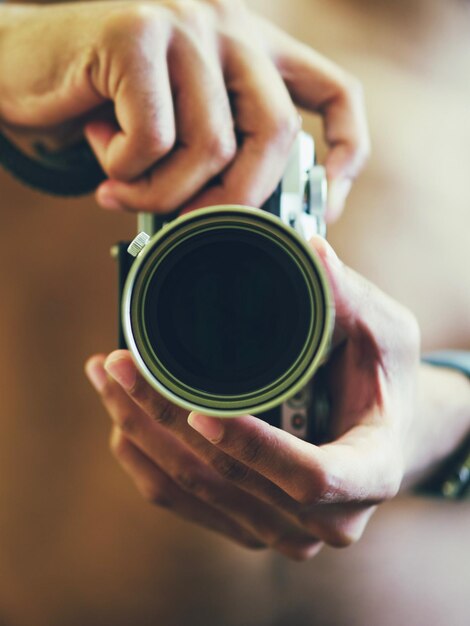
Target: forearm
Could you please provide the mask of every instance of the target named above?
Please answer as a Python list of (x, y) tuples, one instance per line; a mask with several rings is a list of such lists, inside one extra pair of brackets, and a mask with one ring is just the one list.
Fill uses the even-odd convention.
[(404, 487), (414, 486), (432, 475), (442, 462), (461, 446), (470, 433), (470, 380), (464, 374), (452, 369), (422, 364), (419, 373), (415, 415), (409, 431), (405, 462), (405, 474)]

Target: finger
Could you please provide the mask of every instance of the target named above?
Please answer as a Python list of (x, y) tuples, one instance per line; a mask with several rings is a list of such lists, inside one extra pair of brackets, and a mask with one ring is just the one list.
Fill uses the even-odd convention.
[(237, 148), (230, 105), (220, 67), (208, 61), (213, 56), (212, 49), (206, 50), (184, 38), (184, 41), (175, 41), (169, 61), (174, 100), (177, 134), (177, 143), (174, 150), (162, 161), (157, 162), (147, 175), (131, 182), (107, 181), (101, 185), (99, 193), (114, 199), (116, 206), (124, 206), (130, 210), (148, 211), (166, 213), (174, 210), (186, 202), (227, 166), (235, 155)]
[(370, 519), (377, 507), (361, 503), (349, 503), (347, 504), (332, 504), (318, 505), (311, 507), (306, 507), (301, 513), (299, 517), (303, 525), (312, 533), (319, 537), (328, 545), (338, 548), (342, 548), (347, 547), (357, 542), (361, 538)]
[(326, 140), (329, 148), (325, 164), (330, 185), (329, 194), (329, 219), (333, 220), (338, 216), (342, 209), (352, 181), (360, 172), (370, 152), (370, 142), (362, 88), (357, 80), (350, 76), (338, 66), (309, 47), (297, 41), (268, 22), (261, 20), (262, 27), (271, 45), (271, 54), (286, 84), (292, 98), (298, 106), (322, 115)]
[(241, 47), (230, 55), (225, 68), (226, 87), (230, 95), (239, 143), (237, 154), (230, 165), (214, 184), (203, 190), (184, 207), (185, 212), (204, 206), (228, 203), (259, 207), (274, 191), (284, 172), (291, 148), (300, 128), (299, 117), (283, 82), (273, 64), (265, 56), (252, 51), (248, 52)]
[[(101, 121), (88, 123), (85, 129), (86, 136), (101, 166), (110, 178), (128, 181), (142, 175), (157, 161), (171, 151), (175, 142), (176, 134), (171, 90), (166, 61), (166, 51), (165, 42), (161, 41), (152, 45), (138, 57), (130, 54), (127, 60), (128, 66), (122, 76), (116, 78), (109, 96), (114, 102), (117, 125)], [(110, 196), (105, 189), (97, 191), (97, 200), (103, 208), (116, 208), (118, 202), (109, 200)], [(159, 67), (158, 73), (154, 67)]]
[(110, 445), (113, 454), (122, 467), (132, 479), (141, 495), (149, 502), (160, 507), (173, 511), (178, 516), (221, 534), (246, 547), (253, 548), (261, 548), (265, 546), (243, 528), (231, 519), (178, 487), (159, 467), (136, 447), (117, 427), (113, 427)]
[[(191, 426), (220, 449), (272, 481), (303, 506), (311, 506), (323, 503), (377, 501), (390, 497), (390, 493), (396, 489), (395, 478), (401, 474), (399, 464), (392, 457), (394, 448), (391, 433), (383, 431), (376, 423), (375, 417), (371, 415), (370, 424), (358, 425), (333, 443), (318, 447), (299, 439), (252, 416), (248, 416), (227, 420), (191, 413), (188, 419)], [(389, 462), (396, 468), (396, 475), (387, 467)]]
[[(127, 403), (122, 390), (107, 391), (104, 402), (116, 423), (120, 425), (136, 445), (164, 468), (179, 485), (233, 517), (244, 527), (255, 533), (258, 538), (284, 555), (296, 560), (303, 560), (314, 557), (320, 550), (323, 544), (318, 538), (286, 518), (298, 519), (298, 504), (279, 487), (246, 466), (212, 446), (187, 425), (187, 414), (174, 407), (152, 389), (137, 371), (127, 351), (117, 351), (109, 356), (106, 362), (107, 371), (125, 386), (133, 399), (154, 421), (146, 419), (146, 423), (137, 423), (135, 410), (123, 410), (122, 405)], [(223, 483), (209, 479), (192, 465), (189, 459), (177, 458), (172, 438), (168, 436), (168, 429), (182, 440), (223, 479)], [(117, 407), (111, 397), (117, 394), (121, 397), (121, 408)], [(150, 431), (163, 424), (157, 439)], [(269, 505), (268, 509), (259, 506), (259, 500)], [(240, 497), (240, 490), (244, 491), (249, 498)], [(233, 485), (240, 489), (232, 491), (229, 485)]]
[[(86, 370), (92, 382), (98, 381), (101, 398), (114, 422), (141, 451), (158, 464), (179, 487), (228, 516), (263, 543), (293, 558), (302, 558), (317, 546), (318, 541), (278, 511), (232, 485), (200, 461), (191, 451), (135, 405), (131, 399), (118, 384), (106, 378), (101, 355), (88, 360)], [(154, 397), (154, 411), (162, 410)], [(168, 411), (179, 410), (171, 405), (162, 409)]]
[[(263, 500), (290, 514), (295, 514), (297, 509), (295, 502), (273, 483), (249, 468), (213, 446), (187, 425), (187, 413), (177, 408), (152, 389), (139, 373), (128, 351), (116, 351), (109, 356), (105, 364), (107, 371), (125, 388), (136, 404), (160, 426), (164, 427), (163, 431), (166, 436), (168, 432), (173, 433), (179, 441), (183, 442), (206, 464), (210, 465), (218, 474), (233, 484), (254, 496)], [(125, 402), (125, 398), (121, 398), (121, 403)], [(148, 445), (144, 443), (139, 445)]]

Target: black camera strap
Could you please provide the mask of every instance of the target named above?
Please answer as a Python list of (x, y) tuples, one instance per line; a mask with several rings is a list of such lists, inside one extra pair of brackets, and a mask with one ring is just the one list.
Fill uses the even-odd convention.
[(37, 144), (33, 147), (41, 160), (35, 159), (25, 154), (13, 143), (4, 134), (0, 133), (0, 165), (23, 183), (35, 189), (49, 194), (63, 196), (78, 196), (92, 193), (106, 177), (90, 148), (84, 140), (74, 146), (55, 152), (47, 150), (42, 144)]

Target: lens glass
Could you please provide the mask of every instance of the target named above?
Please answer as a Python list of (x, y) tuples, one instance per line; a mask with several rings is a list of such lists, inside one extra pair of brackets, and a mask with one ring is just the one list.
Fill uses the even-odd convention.
[(160, 263), (148, 282), (143, 303), (143, 323), (152, 349), (166, 370), (184, 386), (208, 393), (226, 395), (251, 393), (271, 383), (287, 370), (305, 346), (312, 317), (312, 306), (305, 280), (298, 265), (284, 248), (266, 235), (247, 230), (225, 228), (221, 226), (209, 232), (200, 232), (179, 243)]

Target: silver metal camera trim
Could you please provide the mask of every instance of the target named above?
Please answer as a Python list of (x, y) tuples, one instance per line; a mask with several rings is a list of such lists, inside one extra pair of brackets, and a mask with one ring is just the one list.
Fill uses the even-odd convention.
[[(325, 168), (319, 165), (315, 165), (315, 146), (313, 138), (309, 135), (302, 132), (294, 144), (282, 182), (281, 203), (281, 220), (293, 228), (307, 241), (314, 235), (326, 237), (327, 182)], [(315, 400), (311, 382), (281, 405), (281, 417), (280, 424), (282, 429), (302, 439), (306, 439), (308, 435), (309, 419), (309, 411)]]
[[(302, 131), (293, 146), (282, 182), (280, 205), (280, 217), (283, 222), (293, 228), (303, 239), (308, 241), (314, 235), (326, 237), (327, 182), (325, 168), (315, 164), (315, 146), (313, 138)], [(302, 439), (306, 439), (308, 435), (309, 409), (316, 400), (313, 396), (312, 384), (310, 383), (281, 405), (281, 416), (280, 425), (282, 429)], [(144, 251), (151, 236), (155, 234), (155, 215), (141, 213), (138, 217), (138, 234), (127, 249), (130, 255), (137, 257)], [(128, 340), (132, 338), (132, 332), (127, 329)], [(133, 355), (138, 355), (138, 351), (134, 345)], [(139, 357), (141, 368), (146, 366)]]

